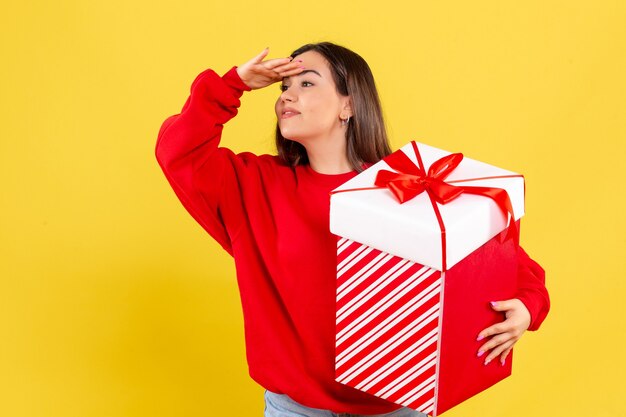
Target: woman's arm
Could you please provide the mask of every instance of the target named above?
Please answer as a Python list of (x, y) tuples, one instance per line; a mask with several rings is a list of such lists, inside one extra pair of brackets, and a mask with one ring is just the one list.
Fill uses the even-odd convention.
[(159, 132), (155, 151), (157, 159), (164, 173), (181, 202), (198, 223), (232, 255), (231, 237), (245, 217), (245, 213), (238, 198), (241, 185), (238, 178), (245, 178), (243, 171), (257, 157), (250, 153), (235, 154), (230, 150), (219, 146), (223, 125), (236, 115), (240, 104), (240, 98), (245, 91), (264, 87), (302, 70), (297, 62), (292, 62), (290, 58), (280, 58), (262, 62), (268, 51), (267, 49), (240, 67), (233, 67), (222, 77), (209, 69), (198, 75), (191, 86), (191, 93), (180, 113), (165, 120)]
[[(233, 156), (224, 148), (218, 148), (224, 123), (236, 115), (240, 103), (239, 99), (244, 91), (251, 90), (239, 78), (234, 67), (222, 77), (209, 69), (197, 76), (192, 85), (191, 92), (180, 114), (172, 116), (165, 120), (159, 132), (155, 151), (157, 160), (169, 182), (182, 203), (196, 221), (232, 255), (230, 239), (221, 215), (220, 205), (225, 178), (227, 159)], [(205, 192), (201, 193), (197, 183), (197, 177), (203, 169), (203, 188)]]
[(545, 271), (539, 264), (530, 258), (523, 248), (518, 247), (518, 292), (516, 298), (522, 301), (528, 310), (531, 316), (531, 321), (528, 330), (534, 331), (538, 329), (548, 314), (550, 307), (550, 301), (548, 292), (545, 283)]
[(505, 313), (505, 320), (487, 328), (480, 332), (477, 339), (478, 341), (489, 338), (479, 349), (477, 355), (482, 356), (489, 351), (483, 362), (487, 364), (500, 355), (500, 363), (504, 363), (513, 346), (521, 337), (526, 330), (537, 330), (547, 315), (550, 308), (550, 300), (545, 284), (545, 272), (541, 266), (529, 257), (522, 247), (518, 247), (518, 288), (517, 297), (513, 299), (492, 302), (492, 309)]

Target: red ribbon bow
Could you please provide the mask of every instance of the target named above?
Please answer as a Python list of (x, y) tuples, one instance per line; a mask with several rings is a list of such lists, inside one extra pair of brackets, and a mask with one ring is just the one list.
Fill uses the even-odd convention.
[(421, 167), (414, 164), (404, 152), (396, 152), (384, 158), (385, 162), (399, 172), (384, 170), (378, 172), (375, 182), (376, 187), (388, 187), (401, 203), (408, 201), (425, 191), (435, 198), (438, 203), (445, 204), (460, 196), (463, 192), (463, 188), (451, 185), (443, 181), (462, 161), (463, 155), (459, 153), (450, 154), (433, 163), (426, 174)]

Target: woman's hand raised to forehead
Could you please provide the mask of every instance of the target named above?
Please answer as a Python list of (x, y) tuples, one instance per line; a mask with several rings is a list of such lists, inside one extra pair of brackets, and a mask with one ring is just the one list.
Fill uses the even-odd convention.
[(259, 89), (280, 81), (285, 77), (295, 75), (303, 71), (302, 61), (298, 60), (294, 60), (290, 57), (284, 58), (279, 58), (263, 61), (269, 52), (269, 48), (265, 48), (261, 53), (244, 64), (237, 67), (237, 71), (240, 77), (245, 84), (252, 89)]

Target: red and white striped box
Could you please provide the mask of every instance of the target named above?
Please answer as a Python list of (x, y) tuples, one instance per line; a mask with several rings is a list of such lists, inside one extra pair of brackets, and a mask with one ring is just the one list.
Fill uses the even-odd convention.
[[(404, 174), (414, 168), (402, 169), (408, 157), (422, 174), (398, 178), (408, 189), (421, 182), (436, 182), (427, 172), (429, 167), (447, 166), (436, 162), (450, 153), (412, 141), (395, 153), (402, 152), (399, 165), (392, 157), (379, 162), (333, 191), (331, 197), (330, 228), (337, 237), (336, 381), (399, 404), (435, 416), (507, 377), (511, 372), (511, 354), (504, 366), (495, 361), (486, 366), (476, 355), (480, 343), (475, 340), (481, 330), (501, 320), (502, 316), (490, 308), (488, 301), (513, 298), (517, 285), (517, 237), (508, 238), (507, 219), (498, 204), (483, 195), (461, 195), (442, 205), (429, 189), (401, 204), (388, 188), (376, 186), (379, 171), (393, 169)], [(459, 165), (446, 175), (445, 182), (505, 189), (510, 200), (509, 209), (517, 227), (523, 214), (524, 184), (520, 175), (463, 157)]]

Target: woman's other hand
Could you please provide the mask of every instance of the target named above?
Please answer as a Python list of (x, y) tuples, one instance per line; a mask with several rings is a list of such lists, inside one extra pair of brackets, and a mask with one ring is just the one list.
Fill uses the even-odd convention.
[(485, 365), (492, 361), (496, 357), (500, 356), (500, 361), (503, 366), (507, 356), (516, 342), (520, 339), (522, 335), (528, 328), (531, 321), (531, 317), (529, 312), (525, 305), (518, 299), (511, 299), (507, 300), (492, 302), (491, 305), (495, 311), (504, 312), (506, 319), (481, 331), (478, 336), (478, 341), (488, 338), (490, 339), (480, 347), (477, 355), (480, 357), (487, 353), (484, 363)]
[(276, 82), (280, 81), (285, 77), (295, 75), (303, 71), (301, 60), (294, 60), (290, 57), (272, 59), (263, 61), (269, 52), (269, 48), (265, 48), (261, 53), (244, 64), (237, 67), (237, 72), (239, 76), (246, 85), (252, 89), (260, 89)]

